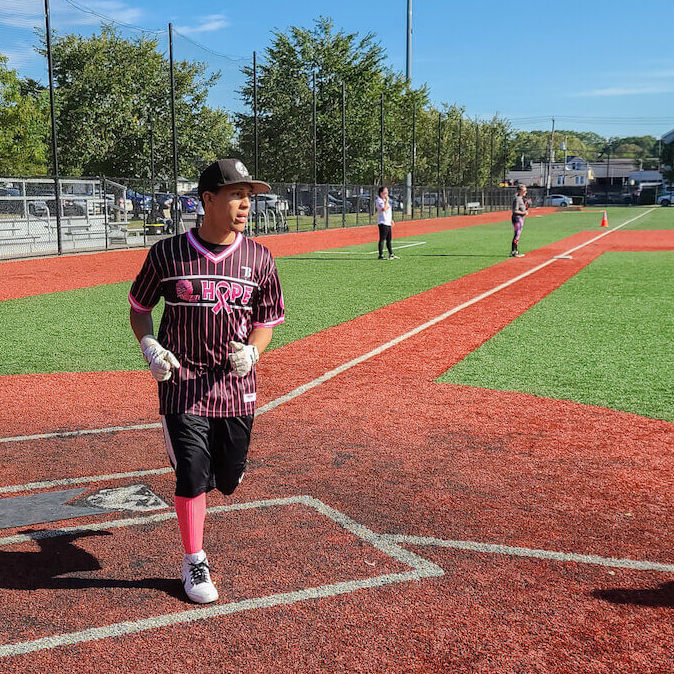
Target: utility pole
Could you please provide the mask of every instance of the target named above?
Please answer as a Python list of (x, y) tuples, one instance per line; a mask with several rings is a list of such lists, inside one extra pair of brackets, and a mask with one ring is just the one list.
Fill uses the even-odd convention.
[[(411, 61), (412, 45), (412, 0), (407, 0), (407, 20), (406, 43), (406, 78), (407, 84), (411, 89), (412, 79), (412, 65)], [(408, 171), (406, 178), (406, 202), (405, 206), (407, 215), (410, 215), (412, 207), (412, 173)]]
[(342, 97), (341, 112), (342, 134), (342, 227), (346, 227), (346, 173), (347, 169), (346, 150), (346, 95), (345, 82), (342, 80)]
[(436, 209), (436, 217), (439, 217), (440, 200), (441, 190), (441, 154), (442, 132), (442, 114), (440, 110), (438, 112), (438, 133), (437, 156), (437, 186)]
[[(62, 252), (61, 207), (62, 209), (58, 154), (58, 144), (55, 111), (55, 95), (53, 77), (53, 68), (51, 44), (50, 11), (49, 0), (45, 0), (45, 11), (46, 39), (49, 85), (51, 128), (52, 152), (54, 179), (55, 201), (56, 210), (55, 214), (56, 218), (57, 251), (60, 256)], [(103, 199), (104, 209), (108, 207), (105, 201), (105, 189), (103, 185)]]
[[(257, 88), (257, 67), (256, 52), (253, 50), (253, 100), (254, 134), (254, 175), (255, 179), (259, 179), (259, 146), (258, 123)], [(257, 192), (254, 198), (255, 222), (255, 233), (257, 236), (259, 229), (259, 202)]]
[(173, 207), (174, 221), (173, 231), (176, 235), (180, 233), (179, 229), (181, 225), (180, 214), (180, 208), (178, 190), (178, 161), (177, 134), (175, 110), (175, 82), (174, 69), (173, 46), (173, 33), (172, 24), (169, 22), (169, 43), (170, 77), (170, 91), (171, 93), (170, 104), (172, 127), (173, 161), (173, 176), (174, 198)]
[(384, 94), (382, 91), (380, 98), (380, 179), (379, 183), (381, 187), (384, 183)]
[(548, 164), (548, 173), (546, 183), (546, 196), (549, 196), (550, 192), (551, 181), (552, 173), (552, 167), (554, 160), (554, 140), (555, 120), (553, 116), (552, 121), (552, 129), (550, 139), (549, 161)]

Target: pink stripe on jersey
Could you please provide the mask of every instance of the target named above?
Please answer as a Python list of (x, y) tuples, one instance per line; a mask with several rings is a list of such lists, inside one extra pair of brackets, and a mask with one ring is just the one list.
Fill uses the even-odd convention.
[(264, 323), (253, 322), (253, 327), (256, 328), (262, 327), (269, 328), (274, 327), (283, 323), (284, 323), (285, 318), (281, 317), (275, 321)]
[(152, 307), (146, 307), (137, 302), (131, 294), (129, 294), (128, 299), (133, 308), (136, 312), (141, 313), (148, 314), (152, 312)]
[(188, 230), (187, 234), (187, 238), (191, 245), (203, 255), (213, 262), (217, 264), (233, 253), (238, 249), (241, 244), (243, 237), (241, 233), (236, 234), (234, 242), (218, 255), (216, 255), (200, 244), (195, 237), (192, 230)]

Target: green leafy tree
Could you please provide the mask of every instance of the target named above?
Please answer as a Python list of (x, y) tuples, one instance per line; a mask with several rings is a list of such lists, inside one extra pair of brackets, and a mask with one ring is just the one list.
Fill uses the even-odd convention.
[(0, 53), (0, 175), (15, 176), (46, 175), (48, 166), (49, 128), (48, 101), (45, 90), (32, 80), (21, 80), (15, 71), (7, 68), (7, 58)]
[[(342, 126), (341, 122), (342, 82), (346, 88), (347, 181), (351, 183), (372, 183), (378, 180), (380, 168), (380, 96), (384, 95), (385, 119), (385, 181), (401, 181), (409, 169), (411, 156), (410, 116), (412, 101), (421, 106), (427, 103), (426, 87), (410, 91), (402, 75), (393, 72), (384, 65), (385, 52), (372, 33), (362, 36), (335, 30), (332, 20), (321, 16), (311, 28), (292, 27), (286, 32), (274, 32), (271, 45), (265, 50), (264, 63), (258, 67), (258, 90), (260, 175), (271, 181), (313, 181), (312, 98), (312, 75), (316, 76), (317, 112), (317, 182), (322, 183), (342, 183)], [(237, 116), (240, 133), (240, 144), (246, 161), (252, 166), (254, 153), (253, 115), (242, 113)], [(253, 105), (253, 68), (247, 67), (242, 70), (248, 79), (241, 92), (250, 109)]]
[[(173, 160), (170, 102), (169, 61), (158, 50), (157, 40), (143, 36), (133, 40), (123, 39), (113, 27), (103, 25), (100, 34), (87, 37), (72, 34), (53, 37), (53, 57), (57, 107), (58, 133), (62, 172), (74, 175), (101, 175), (143, 178), (149, 175), (151, 132), (154, 138), (156, 174), (159, 178), (172, 176)], [(219, 78), (219, 73), (209, 75), (204, 63), (182, 61), (174, 62), (179, 173), (194, 178), (206, 163), (229, 153), (235, 135), (231, 118), (225, 110), (209, 108), (206, 103), (209, 90)]]

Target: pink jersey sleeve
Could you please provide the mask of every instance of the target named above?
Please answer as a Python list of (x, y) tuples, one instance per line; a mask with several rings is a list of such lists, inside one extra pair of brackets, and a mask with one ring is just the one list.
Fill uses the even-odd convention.
[(269, 262), (268, 273), (259, 288), (259, 292), (253, 315), (253, 328), (264, 327), (271, 328), (284, 322), (284, 306), (282, 290), (276, 266), (273, 259), (270, 257)]
[(128, 299), (134, 310), (140, 313), (150, 313), (152, 309), (158, 302), (160, 298), (160, 286), (161, 280), (157, 273), (155, 263), (153, 260), (153, 249), (151, 249), (148, 254), (142, 267), (131, 288)]

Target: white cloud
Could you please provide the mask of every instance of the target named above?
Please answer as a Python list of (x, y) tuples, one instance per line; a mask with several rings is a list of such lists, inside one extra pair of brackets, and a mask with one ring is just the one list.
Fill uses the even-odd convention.
[(46, 62), (43, 56), (39, 54), (33, 49), (12, 49), (2, 48), (1, 53), (8, 58), (8, 68), (19, 71), (24, 70), (30, 66), (35, 66), (42, 63), (46, 73)]
[(230, 24), (225, 15), (219, 14), (206, 16), (201, 18), (196, 26), (176, 26), (176, 31), (186, 34), (191, 34), (217, 31), (228, 27)]
[(641, 85), (637, 86), (619, 86), (574, 93), (569, 95), (576, 97), (597, 97), (624, 96), (641, 95), (670, 93), (674, 92), (674, 86), (650, 85)]

